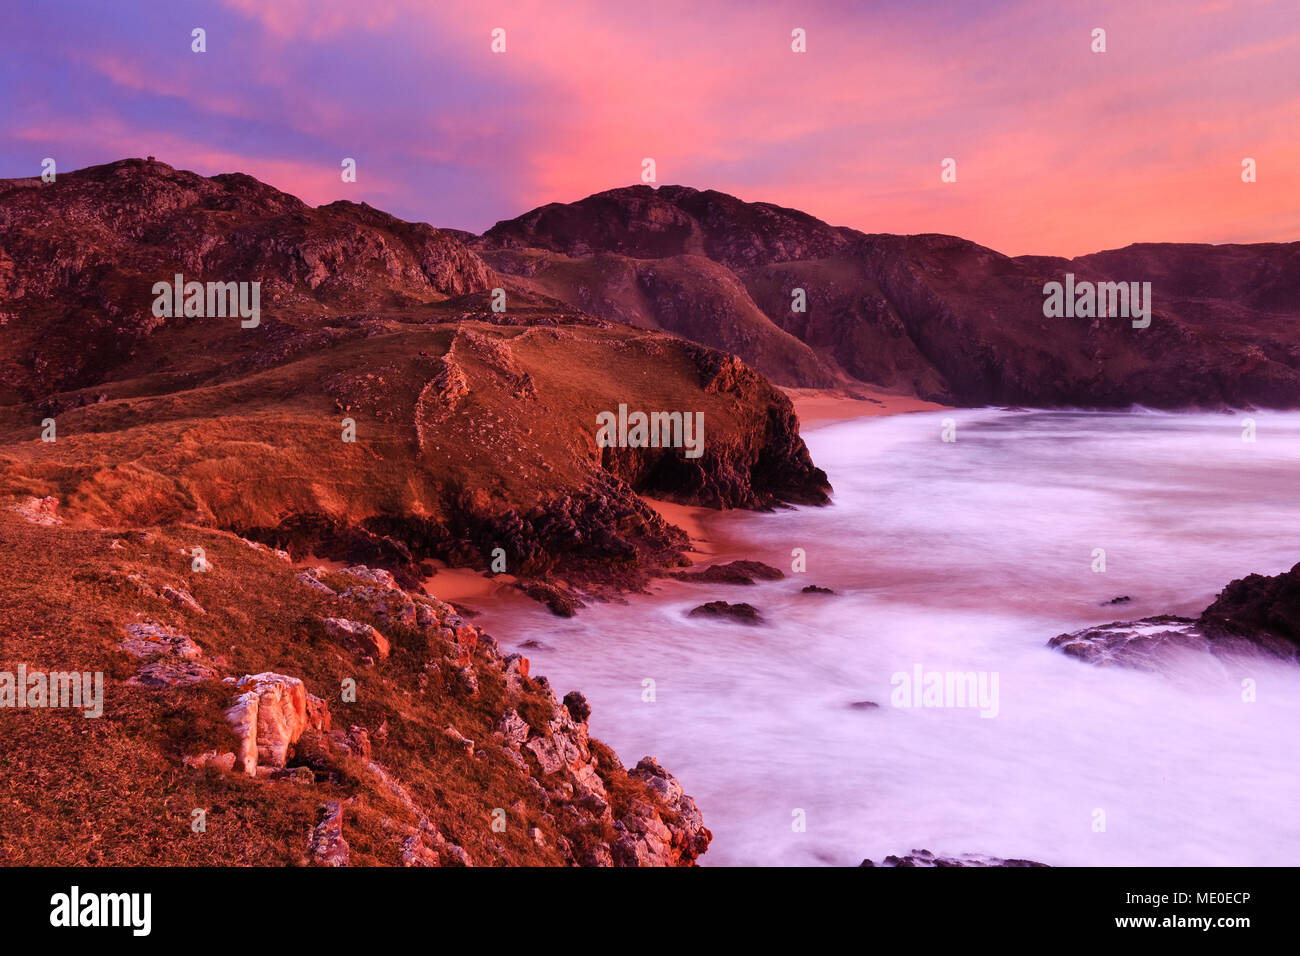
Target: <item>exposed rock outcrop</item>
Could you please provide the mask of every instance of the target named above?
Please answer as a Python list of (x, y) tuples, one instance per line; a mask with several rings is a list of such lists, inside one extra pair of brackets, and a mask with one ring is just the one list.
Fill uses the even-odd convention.
[(1206, 651), (1219, 655), (1261, 651), (1286, 659), (1295, 659), (1300, 648), (1300, 563), (1289, 571), (1272, 577), (1256, 574), (1232, 581), (1196, 619), (1163, 615), (1130, 622), (1115, 622), (1053, 637), (1048, 645), (1088, 663), (1102, 665), (1115, 664), (1148, 670), (1157, 669), (1170, 654), (1189, 651)]
[(747, 603), (740, 603), (732, 604), (725, 601), (717, 600), (698, 606), (690, 611), (689, 616), (696, 617), (707, 617), (726, 618), (748, 625), (756, 625), (762, 623), (762, 617), (758, 609)]
[(1195, 620), (1170, 616), (1160, 616), (1129, 622), (1117, 622), (1060, 635), (1051, 639), (1047, 646), (1061, 650), (1065, 654), (1097, 666), (1117, 665), (1149, 670), (1158, 669), (1161, 660), (1171, 652), (1211, 649), (1210, 642), (1198, 631)]
[[(1300, 646), (1300, 563), (1288, 571), (1274, 576), (1254, 574), (1232, 581), (1202, 613), (1197, 624), (1214, 637), (1236, 636), (1254, 641), (1281, 653), (1294, 653)], [(1290, 642), (1289, 650), (1279, 642)]]
[(937, 856), (926, 849), (913, 849), (910, 854), (903, 856), (889, 855), (878, 863), (868, 859), (863, 860), (860, 867), (938, 867), (942, 868), (983, 867), (1004, 867), (1008, 868), (1045, 867), (1050, 865), (1022, 859), (1005, 859), (979, 854), (963, 854), (952, 856)]
[(678, 572), (670, 575), (680, 580), (702, 583), (713, 583), (747, 585), (753, 585), (756, 580), (778, 580), (784, 578), (784, 574), (781, 570), (758, 561), (748, 560), (738, 560), (724, 564), (712, 565), (700, 571)]
[(301, 680), (286, 675), (265, 672), (254, 675), (246, 675), (233, 683), (239, 697), (225, 713), (240, 741), (236, 755), (238, 767), (249, 776), (255, 776), (259, 767), (276, 768), (286, 766), (293, 745), (298, 742), (306, 730), (328, 731), (330, 720), (328, 708), (321, 699), (308, 694)]
[(329, 303), (358, 310), (395, 301), (411, 305), (490, 286), (488, 268), (455, 236), (424, 224), (407, 223), (363, 204), (341, 201), (314, 208), (249, 176), (236, 173), (207, 178), (157, 162), (129, 159), (58, 175), (58, 182), (42, 189), (22, 189), (23, 180), (0, 181), (0, 259), (12, 267), (0, 270), (0, 309), (31, 312), (57, 300), (66, 305), (37, 331), (24, 322), (0, 326), (0, 400), (7, 389), (40, 396), (101, 378), (110, 368), (175, 321), (152, 316), (150, 290), (154, 282), (180, 271), (190, 280), (260, 280), (262, 308), (269, 313)]
[(337, 867), (347, 866), (349, 858), (349, 846), (343, 834), (343, 809), (340, 801), (331, 801), (321, 806), (321, 819), (312, 832), (309, 842), (309, 853), (318, 865)]
[(327, 634), (358, 656), (373, 663), (388, 656), (390, 648), (387, 638), (371, 625), (342, 618), (327, 618), (324, 622)]
[(34, 524), (49, 526), (59, 525), (64, 523), (58, 514), (59, 500), (53, 496), (47, 496), (40, 498), (31, 497), (11, 506), (11, 510), (26, 520)]

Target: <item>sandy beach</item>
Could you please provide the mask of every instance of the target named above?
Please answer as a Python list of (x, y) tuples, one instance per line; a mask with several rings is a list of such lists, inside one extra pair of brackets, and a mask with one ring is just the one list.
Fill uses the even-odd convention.
[(913, 412), (941, 410), (948, 407), (911, 396), (865, 387), (856, 387), (851, 390), (841, 389), (780, 388), (793, 401), (802, 431), (835, 422), (862, 417), (892, 415)]

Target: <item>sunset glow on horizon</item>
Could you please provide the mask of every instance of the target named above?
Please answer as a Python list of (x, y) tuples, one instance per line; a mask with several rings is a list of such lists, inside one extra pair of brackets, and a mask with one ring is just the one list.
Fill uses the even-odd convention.
[[(3, 62), (1, 177), (39, 176), (43, 157), (55, 157), (60, 172), (145, 154), (199, 173), (246, 172), (314, 205), (345, 199), (367, 203), (406, 219), (477, 232), (536, 207), (640, 182), (642, 158), (655, 158), (658, 184), (683, 184), (795, 208), (865, 232), (955, 234), (1008, 254), (1078, 255), (1137, 242), (1262, 242), (1300, 240), (1300, 19), (1294, 2), (1086, 3), (1062, 10), (1031, 2), (911, 4), (658, 3), (614, 9), (596, 2), (570, 4), (320, 0), (230, 0), (179, 5), (70, 1), (56, 20), (45, 5), (19, 0), (8, 11)], [(357, 182), (341, 182), (340, 161), (356, 158)], [(940, 163), (955, 158), (957, 182), (940, 182)], [(191, 29), (206, 30), (206, 53), (191, 52)], [(490, 51), (492, 29), (506, 30), (506, 53)], [(806, 30), (807, 53), (791, 51), (793, 28)], [(1241, 181), (1244, 158), (1257, 161), (1258, 182)], [(1106, 53), (1091, 50), (1093, 29), (1106, 30)]]

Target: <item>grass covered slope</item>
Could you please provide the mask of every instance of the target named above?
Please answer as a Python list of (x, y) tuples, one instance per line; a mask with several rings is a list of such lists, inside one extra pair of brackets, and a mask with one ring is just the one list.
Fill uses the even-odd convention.
[[(494, 549), (503, 549), (509, 572), (528, 578), (561, 573), (580, 586), (636, 585), (650, 569), (677, 564), (687, 539), (642, 502), (638, 493), (716, 507), (764, 507), (782, 500), (825, 502), (826, 478), (808, 459), (789, 399), (732, 358), (656, 333), (598, 324), (543, 324), (544, 314), (520, 312), (513, 327), (461, 318), (452, 323), (369, 317), (359, 329), (344, 324), (285, 328), (276, 341), (289, 357), (273, 364), (247, 342), (264, 330), (215, 329), (204, 319), (154, 335), (149, 346), (161, 357), (125, 366), (120, 380), (0, 411), (0, 496), (58, 497), (64, 516), (93, 524), (189, 522), (232, 530), (303, 554), (380, 564), (414, 581), (427, 559), (487, 569)], [(693, 460), (674, 448), (597, 448), (596, 416), (620, 406), (704, 414), (704, 454)], [(55, 419), (57, 441), (40, 442), (42, 414)], [(350, 420), (356, 441), (343, 440)]]
[[(0, 708), (0, 864), (298, 864), (327, 862), (311, 838), (326, 804), (338, 802), (350, 865), (689, 864), (710, 840), (690, 799), (667, 773), (647, 759), (629, 775), (612, 751), (586, 736), (586, 705), (577, 694), (560, 704), (544, 680), (528, 677), (526, 659), (502, 657), (492, 640), (439, 602), (404, 593), (375, 572), (325, 571), (311, 586), (285, 557), (224, 532), (182, 524), (150, 529), (103, 529), (34, 523), (8, 510), (0, 513), (0, 670), (104, 671), (103, 717), (91, 719), (71, 710)], [(240, 690), (221, 679), (269, 672), (300, 679), (329, 713), (323, 727), (305, 727), (280, 767), (270, 760), (250, 776), (219, 764), (240, 747), (228, 713)], [(143, 622), (169, 627), (193, 640), (212, 675), (190, 684), (138, 686), (143, 662), (122, 649), (128, 629)], [(370, 662), (334, 636), (324, 622), (334, 617), (372, 626), (390, 643), (386, 657)], [(193, 571), (194, 547), (204, 548), (210, 570)], [(206, 813), (204, 832), (193, 831), (194, 810)], [(185, 760), (205, 754), (215, 766), (188, 766)], [(416, 617), (403, 612), (408, 603), (430, 609)], [(356, 682), (355, 701), (344, 700), (348, 680)]]
[[(492, 309), (493, 274), (457, 236), (344, 202), (313, 209), (246, 176), (201, 177), (137, 159), (60, 176), (48, 189), (32, 180), (0, 182), (0, 735), (0, 864), (684, 865), (705, 851), (711, 836), (683, 787), (650, 757), (630, 769), (586, 731), (590, 710), (579, 692), (557, 697), (545, 681), (438, 598), (434, 562), (485, 570), (496, 560), (527, 593), (562, 613), (686, 563), (687, 534), (667, 522), (640, 496), (722, 508), (826, 502), (829, 485), (807, 455), (790, 400), (737, 358), (654, 330), (617, 325), (512, 286), (504, 312)], [(261, 319), (154, 316), (150, 289), (179, 271), (192, 281), (261, 282)], [(598, 447), (597, 415), (623, 407), (703, 416), (702, 454), (677, 447)], [(4, 700), (21, 671), (104, 674), (103, 716)]]

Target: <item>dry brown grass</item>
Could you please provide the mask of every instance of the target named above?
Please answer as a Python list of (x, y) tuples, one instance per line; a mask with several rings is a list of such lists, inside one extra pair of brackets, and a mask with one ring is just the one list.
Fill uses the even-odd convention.
[[(477, 759), (450, 745), (440, 731), (449, 724), (477, 742), (486, 741), (507, 704), (501, 676), (481, 665), (479, 695), (461, 698), (436, 678), (422, 694), (414, 688), (428, 653), (423, 635), (400, 628), (386, 628), (394, 643), (390, 660), (369, 671), (327, 640), (318, 619), (340, 609), (292, 580), (297, 569), (266, 553), (256, 552), (229, 534), (196, 528), (155, 528), (148, 546), (111, 531), (37, 527), (0, 511), (0, 669), (104, 670), (105, 715), (97, 720), (57, 709), (0, 711), (0, 862), (7, 864), (302, 864), (307, 837), (323, 799), (352, 799), (344, 815), (354, 864), (397, 864), (403, 830), (416, 821), (357, 758), (335, 759), (312, 787), (182, 767), (182, 755), (233, 748), (234, 738), (222, 714), (232, 697), (228, 686), (215, 682), (164, 691), (128, 686), (135, 661), (114, 647), (127, 623), (140, 617), (175, 625), (193, 638), (232, 675), (270, 670), (301, 677), (310, 691), (328, 699), (336, 726), (387, 727), (387, 738), (374, 744), (374, 757), (402, 782), (448, 839), (461, 844), (476, 860), (506, 864), (557, 864), (556, 833), (524, 775), (493, 746)], [(142, 573), (151, 584), (185, 586), (208, 612), (200, 616), (138, 593), (124, 575)], [(531, 687), (521, 708), (536, 720), (551, 710), (539, 688)], [(205, 547), (212, 570), (194, 574), (179, 548)], [(359, 681), (358, 702), (343, 703), (338, 692), (345, 676)], [(207, 810), (207, 833), (190, 832), (191, 810)], [(508, 809), (506, 832), (490, 831), (492, 809)], [(531, 825), (548, 834), (548, 847), (539, 850), (525, 835)], [(360, 608), (348, 606), (347, 616), (367, 620)]]

